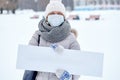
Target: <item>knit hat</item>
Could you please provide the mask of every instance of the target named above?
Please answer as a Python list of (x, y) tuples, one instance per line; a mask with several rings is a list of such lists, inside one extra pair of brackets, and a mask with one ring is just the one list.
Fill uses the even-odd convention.
[(57, 11), (61, 12), (65, 17), (65, 7), (63, 3), (62, 4), (62, 0), (50, 0), (50, 1), (46, 8), (44, 16), (46, 18), (48, 14), (52, 12), (53, 11)]

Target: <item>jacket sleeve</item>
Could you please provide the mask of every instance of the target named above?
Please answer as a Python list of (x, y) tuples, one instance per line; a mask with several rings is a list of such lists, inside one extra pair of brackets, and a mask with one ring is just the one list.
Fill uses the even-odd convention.
[(76, 41), (77, 40), (73, 41), (70, 45), (69, 49), (78, 50), (80, 50), (80, 46), (78, 42)]
[[(76, 41), (75, 41), (71, 44), (70, 48), (76, 50), (80, 50), (80, 47), (78, 42)], [(81, 75), (73, 75), (72, 78), (72, 80), (79, 80), (80, 76)]]
[(35, 31), (35, 32), (29, 42), (29, 46), (30, 45), (38, 46), (38, 39), (39, 31)]
[[(71, 42), (69, 49), (76, 50), (80, 50), (80, 46), (78, 42), (74, 36), (73, 35)], [(81, 75), (72, 75), (72, 80), (79, 80), (80, 76)]]
[(73, 34), (71, 34), (70, 41), (69, 49), (76, 50), (80, 50), (80, 46), (78, 42)]

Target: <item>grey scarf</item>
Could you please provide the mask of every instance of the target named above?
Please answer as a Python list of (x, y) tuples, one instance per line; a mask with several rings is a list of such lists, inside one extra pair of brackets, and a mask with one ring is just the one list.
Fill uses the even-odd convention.
[(71, 28), (68, 22), (69, 21), (64, 21), (64, 23), (57, 27), (53, 27), (48, 24), (47, 23), (45, 20), (46, 19), (42, 19), (40, 22), (38, 27), (40, 32), (41, 32), (41, 37), (45, 40), (49, 42), (54, 43), (64, 40), (70, 33)]

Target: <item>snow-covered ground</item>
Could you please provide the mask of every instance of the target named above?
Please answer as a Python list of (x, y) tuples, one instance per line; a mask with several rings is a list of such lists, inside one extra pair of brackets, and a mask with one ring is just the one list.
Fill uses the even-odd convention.
[[(80, 44), (82, 52), (83, 51), (88, 51), (99, 52), (104, 53), (104, 60), (103, 73), (103, 77), (101, 78), (98, 77), (84, 76), (82, 74), (80, 80), (119, 80), (120, 78), (120, 34), (120, 11), (115, 10), (113, 11), (110, 10), (106, 11), (87, 11), (71, 12), (67, 13), (70, 14), (77, 14), (80, 16), (80, 20), (71, 20), (69, 21), (73, 29), (74, 27), (78, 32), (79, 35), (78, 38), (77, 38)], [(23, 70), (20, 70), (16, 69), (16, 62), (17, 50), (18, 44), (27, 44), (35, 30), (39, 29), (38, 28), (38, 23), (42, 17), (43, 13), (42, 12), (38, 12), (36, 13), (32, 11), (24, 10), (26, 11), (17, 11), (17, 13), (15, 15), (11, 14), (7, 15), (6, 13), (2, 14), (0, 14), (0, 80), (22, 80), (23, 72)], [(94, 21), (95, 20), (87, 21), (85, 19), (85, 18), (92, 14), (95, 14), (100, 15), (100, 20)], [(30, 17), (34, 16), (32, 15), (39, 15), (39, 18), (37, 19), (31, 19)]]

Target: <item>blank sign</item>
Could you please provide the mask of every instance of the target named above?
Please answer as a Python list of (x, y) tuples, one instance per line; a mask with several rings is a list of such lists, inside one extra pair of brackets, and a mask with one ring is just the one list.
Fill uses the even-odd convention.
[(104, 55), (101, 53), (92, 52), (88, 52), (77, 50), (73, 50), (63, 49), (65, 50), (61, 53), (56, 53), (52, 48), (48, 47), (42, 47), (26, 45), (19, 45), (18, 50), (17, 60), (17, 64), (16, 66), (18, 69), (31, 70), (47, 72), (53, 72), (53, 73), (58, 69), (64, 69), (71, 73), (71, 74), (78, 75), (95, 76), (102, 77), (103, 67), (103, 59)]

